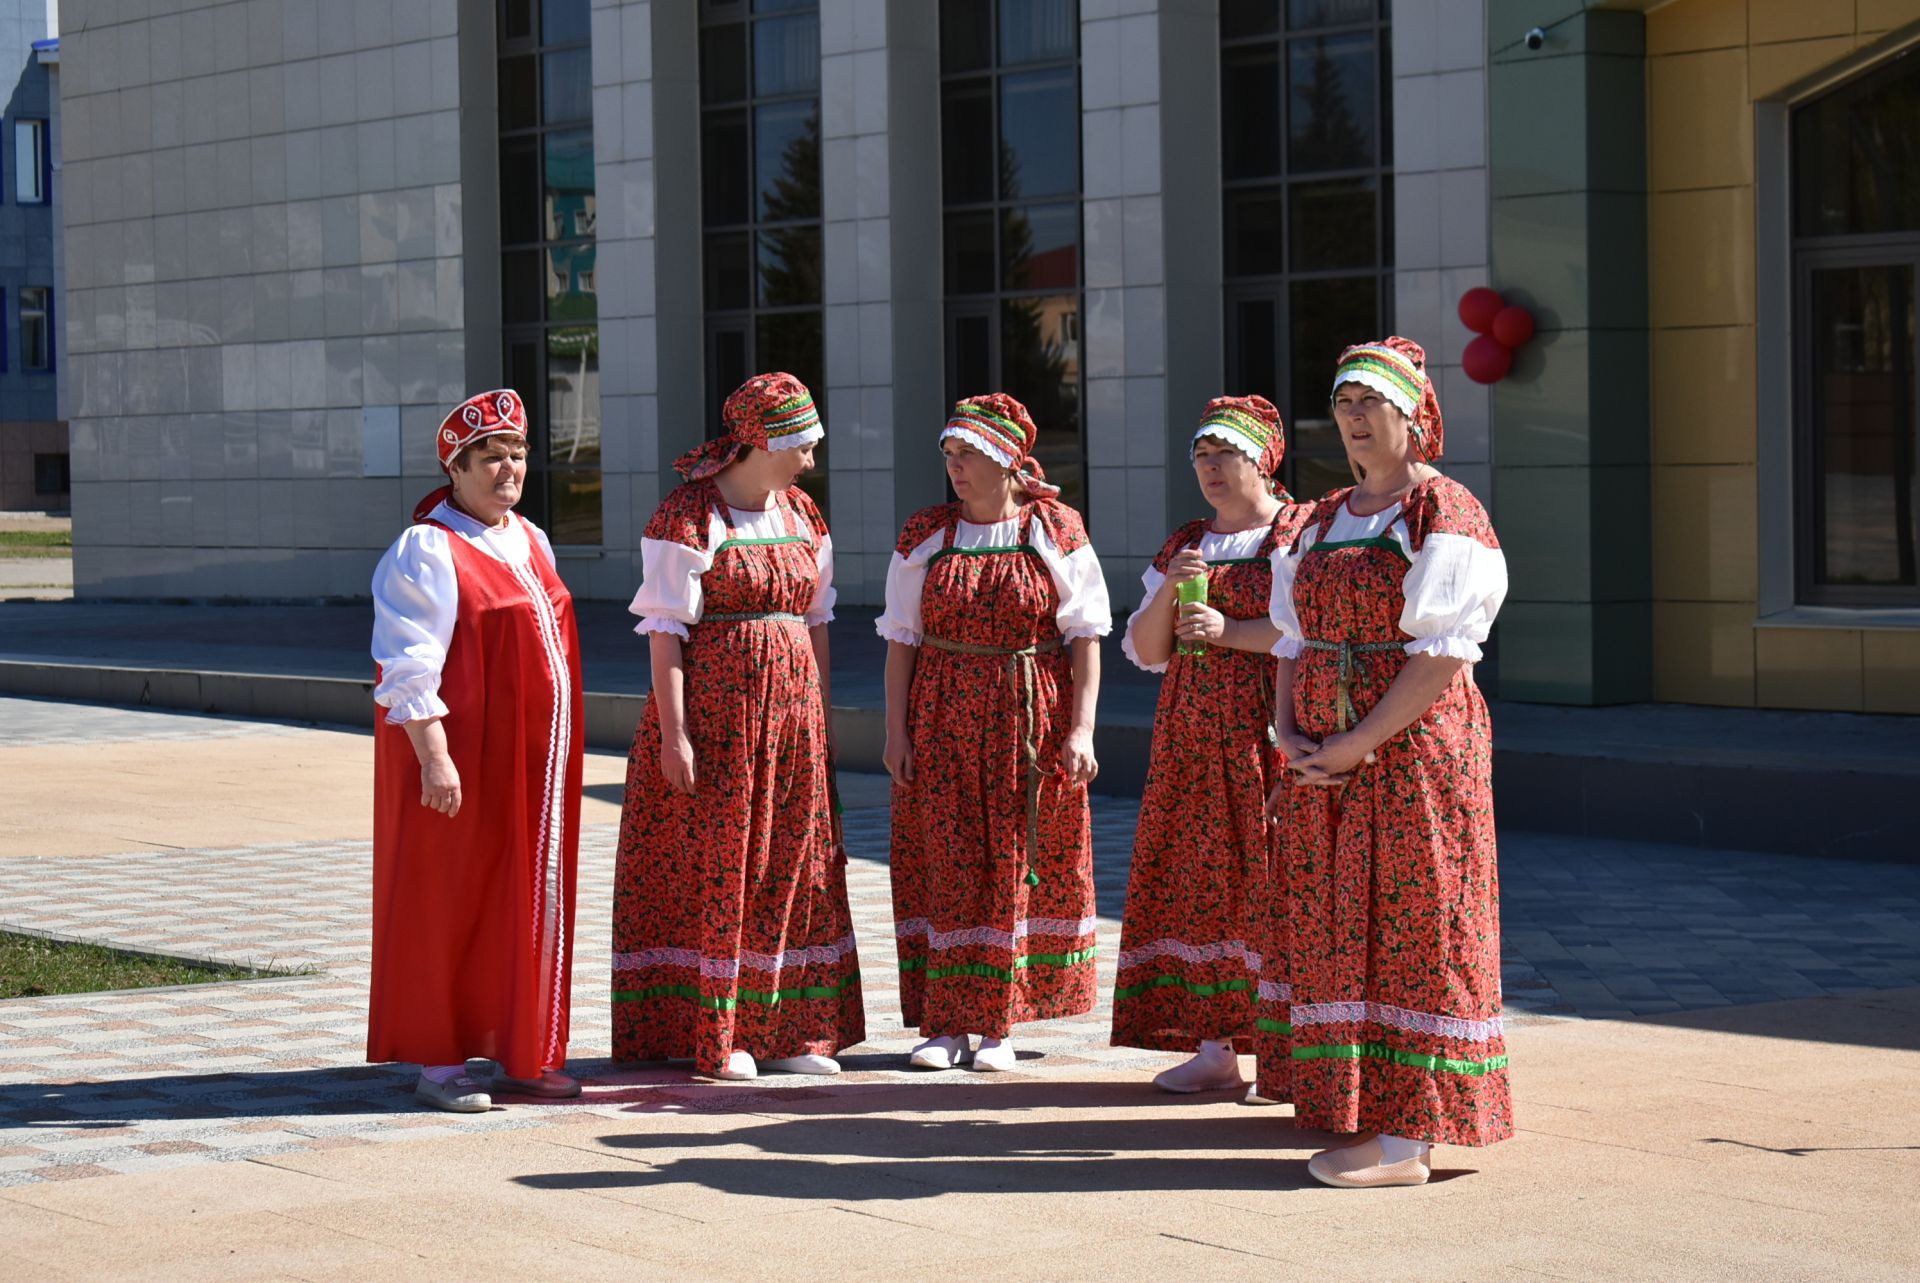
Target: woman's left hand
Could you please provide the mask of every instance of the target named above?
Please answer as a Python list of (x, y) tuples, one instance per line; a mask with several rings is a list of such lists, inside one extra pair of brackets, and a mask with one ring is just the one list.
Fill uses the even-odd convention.
[(1335, 787), (1347, 783), (1352, 771), (1372, 758), (1372, 754), (1348, 732), (1328, 737), (1316, 751), (1288, 761), (1287, 767), (1298, 774), (1298, 784)]
[(1226, 616), (1207, 605), (1195, 602), (1182, 606), (1175, 627), (1176, 638), (1185, 642), (1200, 642), (1218, 644), (1225, 635)]
[(1077, 786), (1089, 784), (1097, 776), (1099, 769), (1094, 753), (1092, 729), (1077, 728), (1069, 732), (1061, 751), (1061, 764), (1070, 784)]

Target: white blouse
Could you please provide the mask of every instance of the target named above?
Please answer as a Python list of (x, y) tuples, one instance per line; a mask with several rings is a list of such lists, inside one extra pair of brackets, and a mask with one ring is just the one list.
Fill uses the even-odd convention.
[(381, 670), (373, 699), (389, 710), (386, 721), (395, 724), (447, 715), (448, 709), (437, 693), (457, 616), (459, 588), (451, 540), (456, 537), (510, 566), (526, 565), (536, 544), (550, 566), (555, 562), (546, 533), (521, 520), (509, 520), (504, 527), (488, 527), (443, 501), (432, 510), (428, 519), (445, 524), (454, 533), (426, 523), (410, 526), (380, 559), (373, 576), (374, 622), (371, 651)]
[[(1064, 639), (1105, 636), (1112, 630), (1112, 612), (1108, 591), (1093, 547), (1089, 543), (1064, 556), (1056, 548), (1041, 521), (1031, 522), (1029, 542), (1048, 569), (1060, 598), (1055, 620)], [(938, 531), (903, 556), (896, 551), (889, 564), (885, 585), (885, 610), (876, 622), (877, 632), (887, 640), (913, 646), (921, 645), (923, 634), (921, 604), (929, 560), (945, 545), (945, 531)], [(980, 525), (960, 519), (954, 534), (954, 548), (1008, 547), (1020, 544), (1020, 514), (1000, 522)]]
[[(1226, 534), (1216, 533), (1210, 529), (1203, 533), (1199, 546), (1203, 558), (1210, 563), (1219, 561), (1248, 559), (1256, 556), (1271, 528), (1263, 525), (1248, 530)], [(1150, 563), (1141, 578), (1145, 590), (1141, 603), (1128, 619), (1122, 643), (1123, 654), (1138, 667), (1148, 672), (1165, 673), (1169, 663), (1148, 664), (1143, 662), (1136, 649), (1134, 635), (1136, 626), (1165, 581), (1165, 576)], [(1269, 558), (1277, 569), (1279, 560), (1286, 555), (1286, 548), (1277, 547)]]
[[(1398, 626), (1414, 639), (1403, 647), (1409, 655), (1426, 654), (1478, 662), (1492, 623), (1509, 589), (1503, 553), (1463, 534), (1429, 533), (1419, 551), (1415, 553), (1400, 504), (1369, 516), (1356, 516), (1344, 504), (1328, 528), (1328, 543), (1366, 540), (1384, 536), (1395, 541), (1411, 563), (1403, 581), (1404, 605)], [(1288, 555), (1276, 559), (1270, 620), (1281, 635), (1272, 652), (1281, 658), (1297, 658), (1304, 649), (1304, 635), (1294, 606), (1292, 590), (1300, 556), (1317, 540), (1318, 527), (1310, 523)]]
[[(662, 633), (688, 639), (688, 627), (699, 622), (705, 609), (700, 578), (711, 568), (717, 548), (729, 537), (727, 527), (716, 510), (709, 513), (705, 547), (695, 549), (679, 542), (642, 538), (642, 582), (628, 609), (641, 620), (633, 629), (638, 634)], [(818, 576), (813, 596), (804, 616), (808, 627), (830, 622), (837, 593), (833, 586), (833, 555), (830, 535), (822, 535), (816, 557)], [(778, 505), (762, 510), (728, 509), (734, 525), (734, 537), (760, 539), (787, 537), (790, 533)], [(811, 525), (796, 511), (795, 531), (810, 537)]]

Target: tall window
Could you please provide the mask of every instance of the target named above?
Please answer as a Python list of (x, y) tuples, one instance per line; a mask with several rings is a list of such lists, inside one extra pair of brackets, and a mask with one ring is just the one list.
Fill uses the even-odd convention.
[(1387, 61), (1389, 0), (1220, 0), (1226, 382), (1231, 392), (1264, 394), (1282, 409), (1289, 431), (1285, 481), (1297, 498), (1315, 498), (1352, 480), (1329, 411), (1329, 386), (1339, 353), (1346, 345), (1378, 338), (1390, 328), (1392, 311), (1391, 79)]
[(1013, 394), (1030, 408), (1039, 431), (1036, 455), (1069, 504), (1085, 508), (1081, 338), (1081, 187), (1078, 0), (941, 0), (942, 128), (947, 378), (949, 398), (997, 390)]
[[(807, 385), (825, 415), (820, 156), (820, 50), (817, 0), (701, 0), (700, 59), (708, 436), (719, 433), (721, 408), (728, 394), (753, 373), (785, 369)], [(824, 443), (816, 449), (816, 466), (800, 483), (825, 504)]]
[(1920, 58), (1909, 53), (1795, 110), (1792, 117), (1796, 373), (1796, 581), (1799, 600), (1813, 605), (1920, 606), (1920, 545), (1916, 541), (1916, 334), (1915, 294), (1920, 274)]
[(13, 143), (15, 186), (15, 199), (23, 204), (45, 203), (49, 200), (47, 181), (49, 166), (47, 147), (47, 121), (35, 119), (19, 119), (14, 122)]
[(20, 338), (21, 370), (32, 372), (47, 372), (53, 369), (54, 354), (52, 344), (50, 290), (46, 287), (22, 287), (18, 292), (18, 323)]
[(503, 327), (507, 381), (524, 396), (534, 445), (525, 508), (558, 545), (596, 545), (602, 542), (601, 435), (595, 244), (596, 200), (592, 134), (589, 0), (499, 0), (499, 93)]

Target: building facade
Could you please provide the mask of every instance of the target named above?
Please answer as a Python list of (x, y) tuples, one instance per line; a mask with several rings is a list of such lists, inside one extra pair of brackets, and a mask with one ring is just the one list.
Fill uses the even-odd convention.
[(51, 0), (0, 0), (0, 510), (66, 510), (70, 502), (68, 439), (61, 396), (60, 303), (63, 268), (57, 75), (58, 54)]
[[(576, 593), (619, 600), (637, 584), (639, 536), (681, 453), (715, 429), (720, 399), (751, 370), (786, 367), (815, 388), (830, 429), (813, 487), (833, 525), (843, 601), (875, 604), (900, 520), (945, 493), (933, 437), (958, 394), (1004, 387), (1035, 408), (1043, 463), (1086, 514), (1121, 605), (1169, 528), (1198, 511), (1185, 442), (1204, 400), (1223, 391), (1269, 395), (1290, 425), (1289, 487), (1313, 497), (1346, 479), (1325, 385), (1341, 346), (1396, 330), (1426, 344), (1448, 422), (1447, 468), (1493, 506), (1515, 581), (1497, 636), (1499, 688), (1507, 697), (1585, 703), (1648, 699), (1920, 712), (1920, 602), (1914, 576), (1911, 270), (1897, 248), (1918, 229), (1893, 178), (1920, 137), (1900, 69), (1920, 0), (526, 0), (68, 1), (65, 67), (68, 376), (73, 396), (77, 592), (84, 597), (363, 597), (372, 563), (435, 477), (431, 427), (468, 390), (510, 381), (534, 411), (536, 459), (525, 510), (550, 530)], [(1492, 386), (1466, 377), (1460, 295), (1489, 283), (1532, 312), (1538, 332)], [(1795, 147), (1828, 167), (1800, 180)]]

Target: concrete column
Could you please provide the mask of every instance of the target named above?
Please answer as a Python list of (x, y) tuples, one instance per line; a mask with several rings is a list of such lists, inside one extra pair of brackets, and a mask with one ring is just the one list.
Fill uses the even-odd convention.
[(936, 6), (909, 0), (821, 0), (824, 313), (830, 516), (836, 549), (836, 579), (843, 602), (878, 605), (883, 596), (885, 570), (901, 523), (907, 514), (945, 495), (933, 444), (944, 408), (943, 385), (938, 32)]
[[(1565, 2), (1495, 0), (1491, 33), (1490, 120), (1492, 171), (1492, 284), (1535, 313), (1540, 330), (1492, 395), (1494, 476), (1500, 534), (1513, 582), (1499, 625), (1499, 690), (1507, 698), (1583, 704), (1641, 701), (1650, 697), (1649, 390), (1644, 18), (1639, 13), (1598, 10), (1568, 12)], [(1548, 28), (1544, 48), (1529, 51), (1520, 37), (1533, 24)]]

